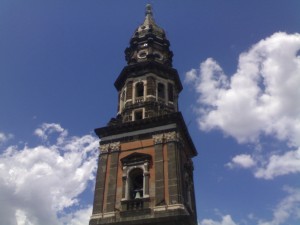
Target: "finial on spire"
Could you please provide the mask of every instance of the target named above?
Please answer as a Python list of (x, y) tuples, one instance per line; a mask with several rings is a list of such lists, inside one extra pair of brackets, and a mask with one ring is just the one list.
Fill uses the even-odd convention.
[(146, 13), (144, 14), (148, 15), (151, 15), (152, 17), (152, 8), (151, 4), (147, 4), (146, 7)]

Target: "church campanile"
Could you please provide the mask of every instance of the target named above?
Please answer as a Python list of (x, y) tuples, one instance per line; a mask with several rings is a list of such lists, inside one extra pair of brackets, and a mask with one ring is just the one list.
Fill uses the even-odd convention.
[(114, 84), (118, 92), (118, 108), (117, 117), (110, 120), (107, 126), (95, 129), (96, 133), (101, 140), (95, 188), (93, 210), (89, 225), (107, 224), (112, 225), (139, 225), (143, 224), (154, 225), (164, 224), (169, 225), (197, 225), (197, 219), (194, 190), (192, 158), (198, 154), (189, 134), (182, 115), (178, 109), (178, 96), (182, 89), (182, 85), (178, 73), (172, 66), (173, 52), (169, 49), (170, 44), (165, 35), (165, 31), (156, 24), (153, 18), (151, 5), (146, 5), (146, 11), (145, 20), (136, 30), (130, 40), (130, 45), (125, 51), (125, 56), (127, 63), (116, 80)]

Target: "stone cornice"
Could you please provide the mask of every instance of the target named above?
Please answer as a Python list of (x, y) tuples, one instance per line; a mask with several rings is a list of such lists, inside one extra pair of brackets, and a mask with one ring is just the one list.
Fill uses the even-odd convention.
[[(108, 138), (114, 136), (129, 136), (130, 132), (135, 133), (139, 131), (144, 130), (160, 127), (166, 126), (167, 127), (172, 124), (176, 127), (169, 128), (169, 131), (164, 131), (162, 130), (159, 132), (156, 131), (156, 134), (170, 132), (175, 130), (180, 131), (182, 139), (186, 141), (184, 142), (189, 145), (191, 150), (191, 156), (197, 156), (197, 151), (194, 145), (187, 128), (182, 115), (179, 111), (174, 113), (166, 114), (166, 115), (148, 118), (136, 121), (127, 122), (95, 129), (95, 132), (99, 138), (103, 140), (108, 140), (102, 144), (107, 144), (113, 141), (121, 141), (117, 138)], [(155, 133), (149, 133), (149, 135), (155, 135)]]

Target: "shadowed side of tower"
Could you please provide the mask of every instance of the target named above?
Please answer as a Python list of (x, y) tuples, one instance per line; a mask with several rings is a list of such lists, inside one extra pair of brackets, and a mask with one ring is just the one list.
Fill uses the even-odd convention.
[(164, 30), (157, 25), (154, 20), (151, 6), (147, 4), (145, 20), (136, 30), (130, 40), (130, 45), (125, 51), (125, 57), (127, 64), (115, 81), (115, 86), (118, 92), (118, 108), (117, 117), (110, 120), (106, 127), (95, 129), (96, 134), (101, 138), (100, 152), (96, 179), (93, 210), (89, 225), (106, 224), (177, 224), (196, 225), (197, 221), (193, 177), (193, 167), (192, 158), (198, 154), (191, 139), (182, 115), (178, 109), (178, 96), (182, 89), (182, 85), (177, 72), (172, 66), (172, 60), (173, 54)]

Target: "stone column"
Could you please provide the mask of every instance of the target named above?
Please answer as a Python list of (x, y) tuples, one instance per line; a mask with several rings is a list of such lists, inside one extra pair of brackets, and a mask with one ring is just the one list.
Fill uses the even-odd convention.
[(181, 161), (179, 145), (180, 147), (179, 140), (179, 139), (176, 132), (168, 132), (170, 133), (165, 133), (165, 137), (167, 146), (168, 158), (168, 182), (169, 196), (170, 204), (176, 204), (181, 203), (183, 202), (182, 189), (181, 168)]
[(106, 204), (106, 212), (111, 212), (115, 211), (116, 192), (117, 178), (118, 162), (120, 146), (120, 142), (115, 142), (110, 144), (110, 166), (109, 171), (108, 186)]
[(149, 162), (145, 162), (144, 165), (144, 196), (145, 198), (149, 197), (149, 174), (150, 176), (149, 169)]
[(108, 157), (107, 153), (101, 153), (98, 160), (98, 168), (96, 178), (95, 190), (93, 208), (93, 214), (103, 213), (103, 199), (105, 188), (105, 184), (107, 165), (107, 161)]
[(155, 205), (164, 205), (165, 203), (165, 196), (164, 173), (164, 168), (163, 149), (163, 134), (159, 134), (157, 135), (153, 135), (155, 152), (155, 158), (154, 162), (155, 170)]
[(127, 168), (125, 165), (123, 168), (122, 183), (122, 200), (126, 200), (127, 199), (126, 192), (126, 188), (127, 176), (126, 171), (127, 173)]

